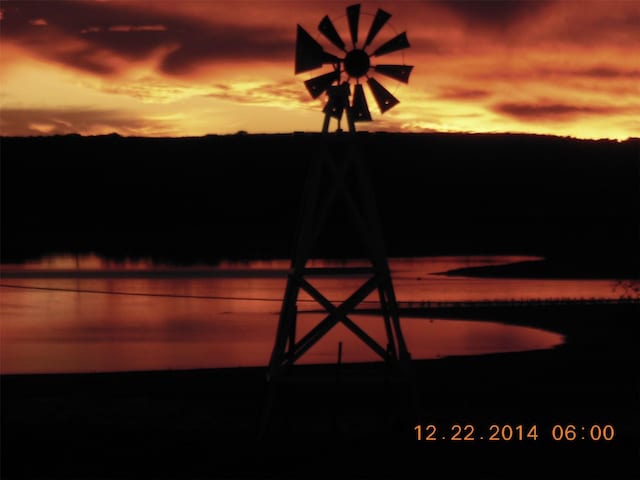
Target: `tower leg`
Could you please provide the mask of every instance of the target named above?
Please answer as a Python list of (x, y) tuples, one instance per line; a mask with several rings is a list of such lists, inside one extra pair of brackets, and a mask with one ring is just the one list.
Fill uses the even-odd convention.
[(355, 133), (356, 129), (352, 111), (352, 110), (349, 106), (346, 110), (347, 119), (350, 133)]
[(291, 259), (290, 268), (287, 278), (287, 283), (278, 324), (275, 343), (269, 366), (269, 378), (279, 374), (287, 358), (291, 356), (295, 348), (295, 339), (297, 319), (297, 303), (300, 287), (297, 278), (302, 277), (311, 248), (314, 236), (314, 226), (313, 221), (317, 214), (320, 180), (322, 176), (322, 161), (315, 153), (311, 158), (303, 192), (303, 199), (299, 222), (295, 251)]
[(329, 126), (330, 120), (330, 115), (325, 113), (325, 115), (323, 123), (322, 133), (328, 133)]

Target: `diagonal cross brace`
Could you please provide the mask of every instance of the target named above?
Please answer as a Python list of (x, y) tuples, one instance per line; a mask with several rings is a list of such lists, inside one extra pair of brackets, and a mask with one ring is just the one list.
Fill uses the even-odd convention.
[(375, 274), (353, 293), (350, 297), (337, 307), (331, 302), (306, 280), (302, 278), (296, 278), (299, 285), (321, 305), (329, 314), (299, 341), (290, 352), (285, 361), (287, 365), (292, 364), (314, 345), (332, 328), (340, 321), (385, 360), (389, 353), (346, 315), (353, 310), (377, 287), (377, 278)]

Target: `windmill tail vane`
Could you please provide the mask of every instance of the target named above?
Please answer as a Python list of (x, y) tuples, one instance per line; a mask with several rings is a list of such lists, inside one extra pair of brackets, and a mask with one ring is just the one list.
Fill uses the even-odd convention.
[(323, 132), (328, 131), (329, 118), (338, 119), (338, 125), (346, 110), (350, 131), (355, 131), (355, 122), (363, 122), (372, 120), (363, 84), (367, 84), (369, 90), (382, 114), (401, 102), (375, 78), (376, 73), (403, 83), (408, 83), (413, 66), (402, 64), (376, 63), (379, 57), (411, 47), (405, 32), (398, 34), (380, 44), (375, 40), (387, 24), (392, 15), (381, 9), (377, 10), (371, 22), (365, 40), (359, 39), (360, 3), (345, 8), (349, 32), (348, 43), (344, 40), (327, 14), (322, 18), (317, 28), (322, 35), (339, 53), (335, 54), (328, 51), (310, 34), (301, 26), (297, 25), (295, 60), (295, 74), (309, 72), (330, 65), (331, 70), (309, 79), (304, 82), (309, 94), (315, 99), (326, 93), (327, 101), (323, 110), (325, 117)]

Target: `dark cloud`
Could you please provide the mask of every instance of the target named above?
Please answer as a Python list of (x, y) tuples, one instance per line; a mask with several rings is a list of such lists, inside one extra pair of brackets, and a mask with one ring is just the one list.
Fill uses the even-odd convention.
[(607, 65), (600, 64), (581, 68), (541, 68), (535, 71), (538, 76), (549, 77), (581, 77), (599, 80), (634, 79), (640, 78), (640, 69), (631, 69), (619, 66)]
[(86, 48), (78, 48), (72, 51), (53, 52), (51, 57), (57, 61), (66, 65), (98, 75), (107, 75), (115, 73), (116, 69), (112, 66), (108, 64), (104, 58), (100, 58), (93, 49), (88, 47)]
[[(474, 73), (472, 77), (478, 81), (503, 80), (508, 80), (512, 82), (536, 80), (551, 81), (558, 80), (565, 81), (565, 79), (576, 79), (581, 80), (586, 79), (609, 85), (612, 90), (616, 88), (614, 86), (617, 81), (631, 80), (636, 81), (640, 78), (640, 69), (628, 68), (624, 66), (605, 65), (599, 64), (600, 65), (587, 66), (579, 68), (568, 68), (560, 66), (555, 66), (551, 67), (545, 66), (529, 70), (515, 71), (507, 71), (495, 70), (486, 72)], [(591, 83), (589, 87), (581, 87), (590, 90)]]
[(454, 53), (453, 49), (446, 41), (440, 40), (436, 40), (418, 35), (409, 38), (411, 46), (418, 52), (422, 54), (437, 55), (448, 55)]
[[(562, 24), (562, 28), (555, 31), (551, 31), (545, 34), (550, 41), (574, 44), (583, 47), (621, 46), (627, 48), (640, 48), (640, 7), (640, 2), (615, 2), (587, 2), (585, 8), (592, 8), (594, 12), (591, 17), (576, 22), (568, 21)], [(570, 13), (565, 14), (568, 18)]]
[(596, 114), (603, 115), (617, 113), (622, 113), (620, 108), (605, 106), (583, 106), (558, 103), (511, 103), (505, 102), (493, 106), (493, 111), (513, 117), (523, 121), (542, 121), (540, 120), (562, 121), (571, 120), (577, 117)]
[(527, 21), (540, 13), (555, 2), (555, 0), (435, 0), (429, 3), (446, 9), (458, 16), (469, 26), (487, 27), (493, 29), (503, 29), (522, 21)]
[(640, 78), (640, 70), (635, 70), (625, 69), (609, 66), (595, 66), (590, 68), (579, 70), (573, 70), (572, 73), (577, 76), (582, 76), (594, 78), (608, 79), (617, 78), (625, 78), (634, 79)]
[(213, 62), (223, 60), (239, 60), (269, 62), (293, 58), (294, 41), (292, 32), (283, 32), (277, 29), (266, 27), (259, 28), (223, 25), (212, 26), (206, 23), (193, 28), (187, 35), (181, 35), (174, 40), (179, 42), (179, 47), (164, 58), (161, 67), (164, 72), (172, 74), (178, 74), (204, 62)]
[[(113, 73), (115, 67), (99, 63), (97, 58), (107, 52), (118, 57), (130, 60), (139, 60), (147, 58), (162, 48), (171, 51), (162, 59), (160, 67), (167, 74), (184, 74), (204, 63), (228, 60), (275, 61), (292, 57), (294, 29), (285, 31), (271, 26), (256, 27), (228, 24), (209, 19), (197, 19), (138, 8), (141, 4), (117, 2), (7, 2), (2, 23), (4, 38), (28, 48), (35, 54), (76, 68), (94, 73)], [(36, 19), (39, 26), (32, 24)]]
[[(110, 27), (124, 24), (138, 25), (160, 24), (162, 17), (149, 13), (143, 15), (119, 3), (59, 2), (8, 2), (3, 23), (3, 37), (20, 42), (25, 47), (45, 47), (47, 52), (63, 46), (63, 42), (77, 41), (85, 42), (89, 45), (107, 47), (127, 57), (143, 56), (160, 44), (161, 39), (157, 32), (125, 32), (134, 35), (119, 35), (124, 32), (109, 31)], [(47, 22), (47, 26), (34, 30), (32, 23), (35, 18), (41, 19)], [(92, 38), (89, 34), (95, 34)]]
[(0, 119), (0, 135), (4, 136), (55, 135), (61, 135), (78, 133), (87, 134), (117, 132), (127, 135), (137, 135), (150, 133), (157, 135), (170, 132), (167, 126), (158, 121), (152, 122), (146, 119), (129, 115), (127, 113), (114, 110), (82, 109), (3, 109)]
[(452, 100), (475, 100), (485, 98), (491, 94), (490, 92), (485, 90), (479, 89), (469, 89), (452, 87), (443, 89), (437, 94), (437, 98), (441, 99)]

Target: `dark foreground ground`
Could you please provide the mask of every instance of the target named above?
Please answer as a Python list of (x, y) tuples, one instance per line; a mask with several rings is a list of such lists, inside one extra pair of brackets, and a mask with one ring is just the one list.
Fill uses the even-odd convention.
[[(2, 376), (2, 478), (417, 478), (638, 478), (640, 453), (640, 380), (637, 367), (637, 334), (638, 305), (552, 308), (523, 316), (525, 324), (536, 316), (567, 336), (567, 344), (554, 350), (413, 362), (413, 382), (379, 365), (301, 366), (289, 382), (271, 383), (277, 395), (270, 397), (264, 368), (101, 374)], [(589, 438), (600, 431), (597, 425), (615, 434), (611, 440)], [(264, 416), (267, 398), (274, 398), (269, 417)], [(415, 425), (422, 425), (423, 441), (418, 441)], [(451, 439), (457, 428), (467, 440)], [(436, 428), (435, 440), (423, 440)], [(554, 431), (563, 440), (552, 439)]]

